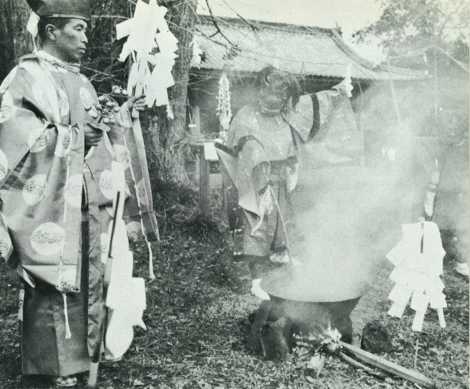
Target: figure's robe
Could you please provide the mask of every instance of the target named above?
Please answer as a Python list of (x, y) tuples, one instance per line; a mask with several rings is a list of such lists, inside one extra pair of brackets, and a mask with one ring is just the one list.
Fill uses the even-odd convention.
[(129, 203), (128, 223), (138, 223), (150, 237), (156, 236), (156, 220), (149, 202), (151, 196), (144, 182), (149, 176), (139, 166), (139, 157), (128, 153), (137, 149), (132, 137), (124, 135), (131, 125), (127, 112), (122, 111), (117, 114), (117, 124), (112, 126), (98, 146), (90, 150), (85, 150), (84, 129), (97, 102), (96, 92), (87, 78), (80, 73), (78, 67), (62, 63), (46, 54), (26, 56), (4, 81), (0, 89), (1, 101), (0, 120), (0, 182), (3, 219), (14, 248), (8, 263), (17, 268), (25, 283), (25, 293), (23, 331), (23, 374), (68, 375), (88, 370), (91, 356), (99, 349), (104, 313), (103, 278), (105, 257), (102, 252), (111, 215), (112, 195), (111, 163), (113, 159), (128, 160), (134, 174), (128, 168)]
[[(245, 106), (237, 114), (231, 124), (227, 145), (232, 155), (219, 151), (223, 162), (227, 169), (235, 189), (239, 207), (243, 213), (243, 244), (242, 255), (265, 257), (273, 253), (284, 251), (289, 245), (289, 231), (293, 223), (291, 201), (291, 192), (295, 188), (298, 170), (299, 148), (319, 130), (321, 124), (327, 120), (332, 109), (341, 98), (336, 91), (326, 91), (311, 95), (302, 96), (295, 108), (290, 109), (287, 113), (271, 116), (261, 114), (254, 106)], [(267, 209), (266, 196), (273, 200)]]

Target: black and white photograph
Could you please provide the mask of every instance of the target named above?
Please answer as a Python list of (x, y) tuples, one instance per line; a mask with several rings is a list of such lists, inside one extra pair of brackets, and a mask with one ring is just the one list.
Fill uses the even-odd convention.
[(0, 0), (0, 389), (12, 389), (298, 389), (469, 389), (470, 147), (470, 0)]

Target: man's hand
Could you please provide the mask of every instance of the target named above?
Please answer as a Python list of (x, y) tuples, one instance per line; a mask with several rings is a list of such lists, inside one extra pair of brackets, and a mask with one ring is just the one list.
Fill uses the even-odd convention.
[(85, 125), (85, 146), (87, 147), (91, 147), (99, 145), (97, 144), (101, 141), (104, 132), (103, 129), (91, 122)]
[(85, 143), (86, 149), (97, 145), (101, 141), (104, 132), (108, 132), (110, 127), (106, 124), (110, 122), (110, 115), (109, 111), (112, 112), (113, 106), (111, 102), (111, 107), (108, 106), (109, 103), (106, 98), (102, 96), (98, 98), (99, 103), (95, 105), (91, 105), (85, 108), (89, 116), (89, 121), (85, 125), (84, 133), (85, 137)]
[(134, 110), (138, 111), (142, 111), (146, 109), (146, 107), (145, 96), (141, 96), (137, 97), (132, 97), (126, 101), (122, 106), (126, 108), (131, 112)]
[(350, 77), (346, 77), (343, 81), (333, 87), (333, 89), (337, 90), (340, 93), (348, 97), (348, 98), (352, 97), (352, 93), (354, 86), (353, 88), (352, 82)]
[(354, 87), (353, 87), (351, 75), (352, 66), (350, 63), (347, 68), (345, 77), (342, 82), (341, 82), (333, 87), (333, 89), (335, 89), (342, 94), (350, 98), (352, 97), (352, 92)]

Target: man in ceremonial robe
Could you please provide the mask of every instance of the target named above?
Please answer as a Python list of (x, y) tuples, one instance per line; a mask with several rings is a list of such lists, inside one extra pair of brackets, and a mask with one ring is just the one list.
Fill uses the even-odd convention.
[(347, 85), (343, 83), (338, 85), (335, 90), (320, 92), (313, 95), (300, 96), (300, 88), (296, 78), (272, 67), (267, 67), (259, 72), (256, 85), (259, 91), (258, 101), (239, 110), (231, 124), (227, 144), (237, 158), (236, 169), (230, 174), (238, 193), (238, 205), (242, 212), (242, 226), (243, 234), (241, 255), (248, 261), (252, 278), (257, 279), (275, 264), (288, 263), (289, 236), (292, 223), (291, 194), (295, 188), (299, 171), (299, 155), (301, 145), (311, 139), (327, 119), (334, 106), (345, 97)]
[(127, 201), (126, 222), (133, 226), (141, 226), (141, 232), (150, 239), (157, 236), (156, 221), (145, 185), (148, 175), (139, 162), (132, 132), (129, 110), (139, 107), (140, 101), (134, 98), (105, 116), (100, 109), (96, 92), (90, 82), (80, 71), (79, 62), (87, 47), (86, 29), (91, 18), (90, 2), (81, 0), (30, 0), (34, 13), (27, 28), (38, 35), (38, 49), (21, 59), (0, 87), (1, 104), (0, 117), (0, 181), (2, 208), (1, 255), (17, 269), (25, 287), (22, 333), (22, 369), (24, 375), (43, 375), (56, 377), (58, 386), (72, 386), (76, 384), (75, 375), (89, 370), (91, 360), (100, 354), (105, 313), (104, 298), (104, 282), (106, 235), (112, 207), (113, 191), (111, 164), (114, 160), (127, 165), (126, 176), (130, 196)]

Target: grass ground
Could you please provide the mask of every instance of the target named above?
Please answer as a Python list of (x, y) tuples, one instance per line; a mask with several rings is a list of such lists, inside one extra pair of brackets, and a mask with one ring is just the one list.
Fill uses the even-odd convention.
[[(145, 314), (146, 332), (137, 328), (133, 345), (121, 362), (102, 366), (99, 387), (109, 389), (140, 388), (144, 389), (161, 388), (339, 388), (393, 388), (414, 389), (418, 387), (399, 379), (391, 378), (381, 381), (334, 358), (329, 358), (319, 378), (311, 379), (305, 376), (303, 366), (293, 357), (282, 363), (269, 362), (247, 352), (244, 341), (248, 330), (247, 314), (256, 308), (257, 301), (248, 294), (248, 283), (242, 279), (247, 273), (243, 267), (232, 263), (221, 232), (213, 225), (195, 221), (188, 223), (162, 225), (162, 240), (155, 265), (156, 280), (148, 285), (148, 308)], [(468, 281), (453, 272), (453, 263), (446, 261), (444, 278), (449, 307), (446, 311), (447, 329), (440, 329), (435, 312), (428, 313), (423, 333), (419, 337), (419, 351), (417, 355), (417, 369), (435, 380), (438, 388), (454, 389), (467, 388), (468, 366)], [(0, 388), (21, 388), (20, 355), (17, 316), (17, 292), (15, 283), (7, 275), (5, 265), (0, 265), (0, 282)], [(407, 367), (413, 367), (417, 335), (411, 332), (412, 311), (407, 311), (402, 320), (389, 318), (386, 313), (387, 273), (386, 269), (378, 277), (369, 304), (362, 304), (358, 314), (381, 320), (392, 336), (394, 349), (386, 358)], [(142, 274), (146, 265), (142, 248), (138, 248), (138, 269)], [(31, 382), (24, 387), (31, 388), (40, 386)]]

